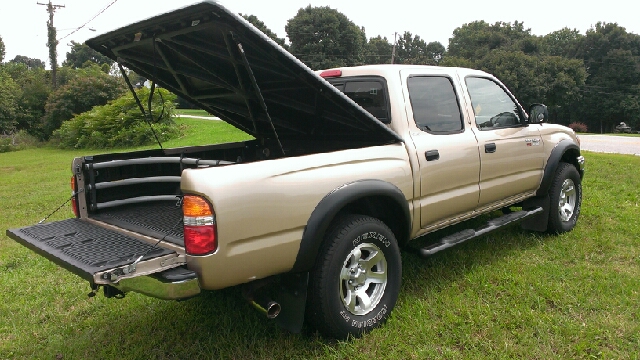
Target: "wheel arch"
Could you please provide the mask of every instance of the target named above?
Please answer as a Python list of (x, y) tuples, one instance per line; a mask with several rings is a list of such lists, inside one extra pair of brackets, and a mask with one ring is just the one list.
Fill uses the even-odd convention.
[(315, 263), (317, 255), (324, 238), (326, 232), (335, 219), (344, 213), (350, 213), (366, 215), (379, 219), (389, 227), (396, 237), (399, 247), (408, 241), (411, 228), (411, 220), (408, 202), (402, 192), (394, 185), (385, 181), (372, 179), (373, 180), (362, 180), (342, 185), (325, 196), (318, 204), (312, 213), (305, 228), (296, 260), (291, 272), (302, 272), (309, 271)]
[(580, 155), (580, 147), (572, 141), (567, 139), (566, 139), (559, 142), (557, 146), (552, 151), (545, 167), (543, 176), (540, 187), (536, 193), (536, 196), (545, 196), (548, 192), (560, 162), (566, 162), (574, 165), (579, 172), (582, 179), (583, 173), (580, 169), (580, 166), (578, 162), (578, 158)]

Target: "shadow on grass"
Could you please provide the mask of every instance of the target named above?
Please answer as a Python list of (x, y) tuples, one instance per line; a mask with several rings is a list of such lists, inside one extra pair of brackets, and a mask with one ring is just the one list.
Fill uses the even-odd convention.
[[(345, 344), (320, 337), (306, 329), (300, 334), (292, 334), (280, 329), (274, 322), (266, 319), (245, 302), (238, 287), (212, 292), (206, 292), (195, 298), (183, 302), (163, 301), (149, 298), (136, 294), (129, 294), (124, 300), (106, 299), (96, 299), (102, 312), (91, 314), (85, 319), (60, 333), (60, 339), (49, 344), (47, 350), (68, 358), (109, 357), (174, 359), (203, 358), (257, 359), (270, 358), (313, 358), (340, 351)], [(400, 301), (406, 303), (425, 301), (446, 286), (463, 278), (472, 269), (479, 267), (490, 267), (502, 261), (509, 253), (535, 247), (543, 242), (553, 238), (523, 231), (516, 227), (511, 227), (462, 244), (425, 259), (409, 253), (403, 253), (404, 271)], [(416, 241), (421, 245), (445, 234), (438, 232)], [(369, 336), (382, 336), (386, 330), (382, 329)], [(395, 312), (411, 311), (400, 306)]]

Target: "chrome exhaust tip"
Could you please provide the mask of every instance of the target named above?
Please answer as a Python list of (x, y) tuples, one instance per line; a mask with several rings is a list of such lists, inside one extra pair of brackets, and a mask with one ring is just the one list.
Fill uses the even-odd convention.
[(268, 319), (274, 319), (280, 314), (281, 310), (281, 305), (278, 303), (274, 301), (269, 301), (265, 304), (261, 304), (255, 301), (252, 301), (253, 305), (260, 311), (264, 313)]

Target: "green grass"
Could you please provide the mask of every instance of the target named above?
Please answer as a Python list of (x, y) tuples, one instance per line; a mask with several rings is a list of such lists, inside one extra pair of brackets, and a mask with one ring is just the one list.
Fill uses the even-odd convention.
[[(34, 224), (69, 197), (69, 167), (72, 157), (92, 152), (44, 148), (0, 154), (0, 200), (3, 205), (0, 220), (0, 358), (129, 359), (183, 359), (188, 358), (233, 359), (328, 359), (537, 358), (637, 358), (640, 347), (640, 230), (640, 157), (591, 153), (585, 153), (588, 169), (584, 183), (584, 201), (578, 225), (574, 231), (558, 237), (527, 232), (512, 227), (447, 250), (425, 260), (410, 253), (403, 253), (403, 284), (397, 307), (387, 324), (360, 339), (343, 342), (329, 341), (307, 331), (302, 334), (291, 334), (281, 330), (244, 302), (237, 288), (208, 293), (184, 302), (163, 301), (131, 293), (121, 300), (107, 299), (100, 295), (88, 299), (89, 288), (87, 283), (7, 238), (3, 229)], [(247, 137), (223, 123), (182, 119), (189, 137), (166, 143), (166, 147)], [(71, 212), (66, 207), (51, 220), (67, 218)]]
[(214, 117), (206, 111), (201, 109), (176, 109), (175, 112), (178, 115), (203, 116), (201, 117)]

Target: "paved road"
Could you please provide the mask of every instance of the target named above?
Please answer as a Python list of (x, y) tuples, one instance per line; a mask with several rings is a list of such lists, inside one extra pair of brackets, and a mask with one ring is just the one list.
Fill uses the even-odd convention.
[(607, 153), (632, 154), (640, 156), (640, 137), (632, 137), (608, 135), (579, 135), (581, 142), (581, 148), (584, 150)]
[(216, 121), (220, 121), (220, 119), (216, 117), (212, 116), (200, 116), (188, 115), (180, 114), (176, 116), (178, 117), (191, 118), (197, 119), (212, 120)]

